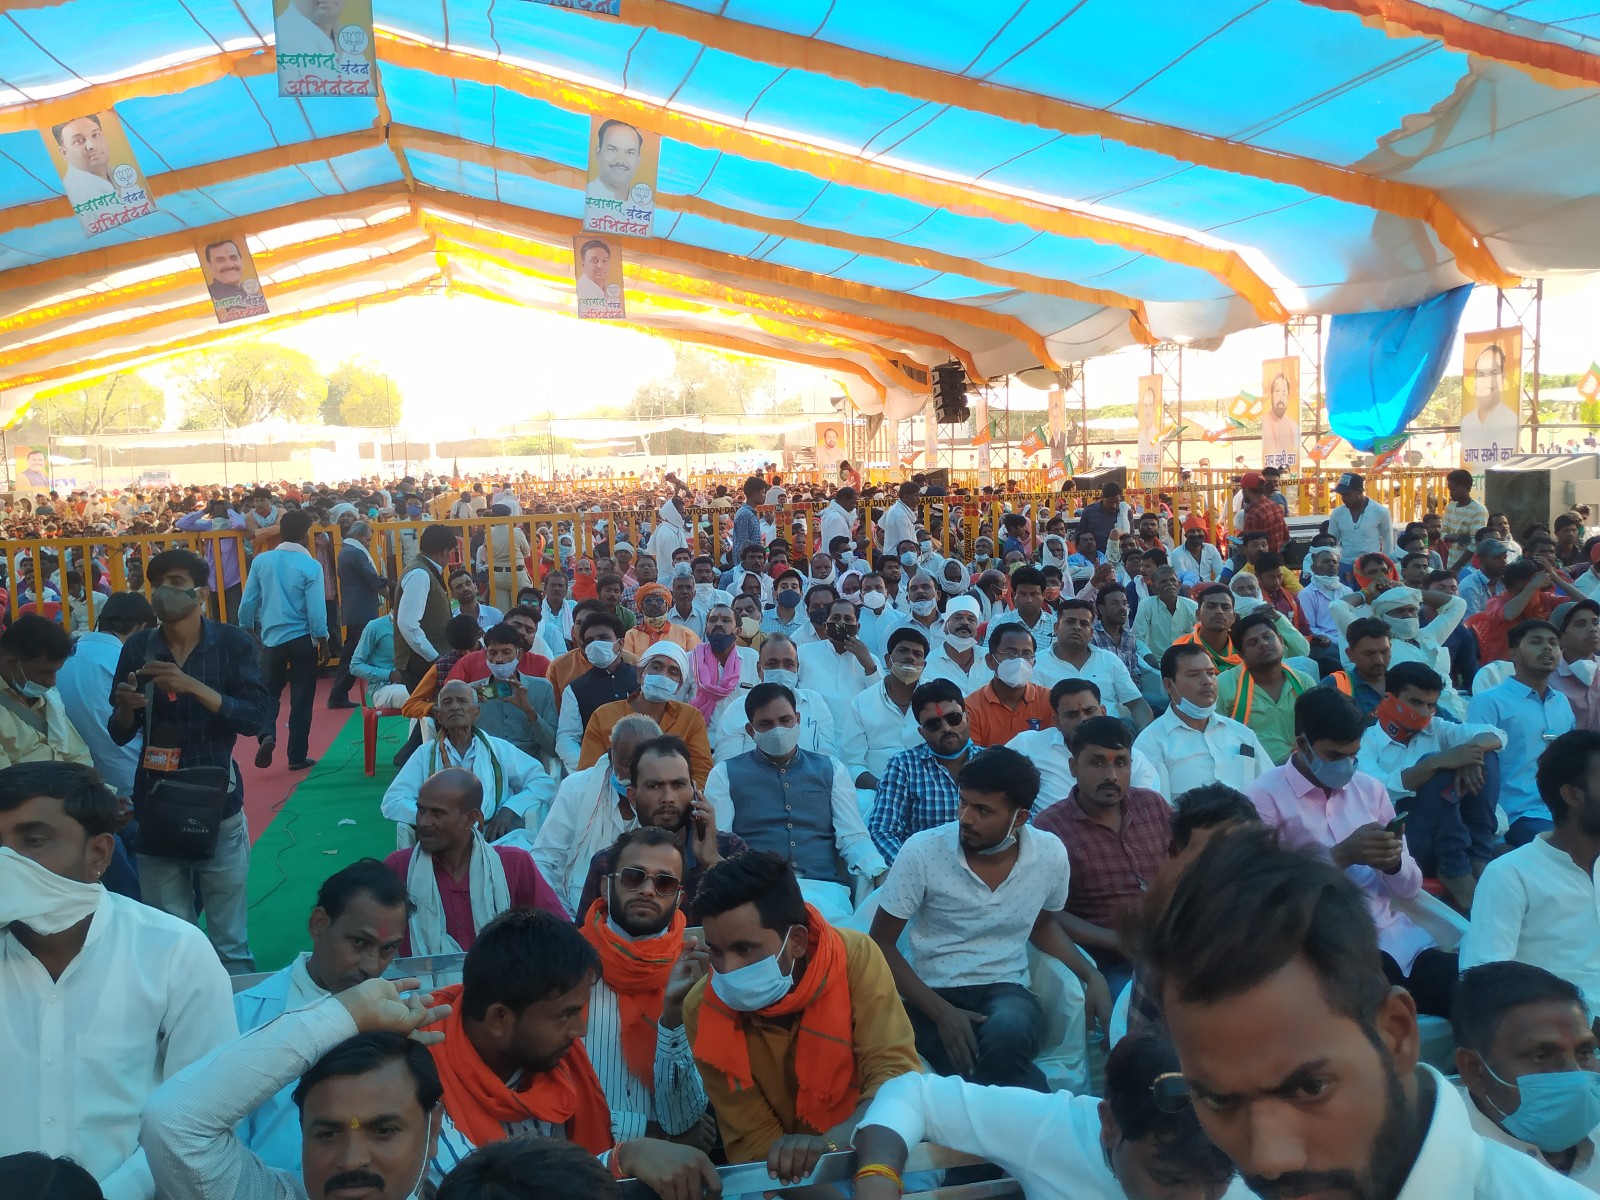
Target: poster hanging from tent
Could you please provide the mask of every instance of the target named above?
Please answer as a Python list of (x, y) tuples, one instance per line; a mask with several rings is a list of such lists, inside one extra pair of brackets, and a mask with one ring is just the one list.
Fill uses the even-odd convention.
[(623, 274), (621, 258), (612, 242), (604, 237), (580, 235), (574, 239), (575, 274), (578, 316), (582, 318), (603, 319), (626, 319), (622, 282)]
[(86, 236), (93, 236), (158, 211), (123, 127), (114, 110), (108, 109), (55, 124), (42, 133), (61, 180), (63, 189)]
[(47, 449), (37, 447), (20, 446), (15, 449), (15, 466), (14, 487), (19, 490), (29, 488), (47, 491), (52, 486)]
[(332, 96), (375, 96), (377, 92), (374, 62), (372, 0), (275, 0), (275, 45), (279, 95), (293, 97)]
[(1050, 460), (1053, 465), (1065, 462), (1068, 425), (1066, 411), (1066, 390), (1057, 386), (1047, 393), (1047, 429), (1050, 452)]
[(1147, 375), (1138, 378), (1139, 397), (1137, 407), (1137, 444), (1139, 487), (1158, 486), (1160, 471), (1160, 455), (1159, 436), (1162, 423), (1162, 401), (1164, 377), (1160, 375)]
[(590, 14), (619, 16), (621, 12), (621, 0), (531, 0), (546, 6)]
[(623, 121), (594, 116), (591, 125), (583, 223), (583, 230), (622, 236), (647, 237), (652, 236), (660, 145), (660, 137)]
[(1517, 452), (1520, 418), (1522, 330), (1519, 326), (1465, 334), (1460, 438), (1462, 465), (1475, 471), (1508, 459)]
[(980, 487), (992, 485), (992, 470), (991, 447), (993, 433), (989, 413), (987, 388), (980, 388), (974, 394), (973, 410), (975, 434), (971, 444), (977, 448), (976, 464), (979, 472)]
[(245, 236), (241, 233), (198, 244), (196, 248), (200, 266), (218, 323), (223, 324), (268, 313), (268, 307)]
[(1297, 356), (1265, 360), (1262, 365), (1262, 387), (1263, 409), (1261, 417), (1263, 465), (1292, 473), (1297, 469), (1301, 450), (1299, 370), (1301, 362)]
[(842, 422), (835, 421), (815, 422), (815, 451), (816, 461), (819, 467), (834, 468), (845, 455), (845, 430)]

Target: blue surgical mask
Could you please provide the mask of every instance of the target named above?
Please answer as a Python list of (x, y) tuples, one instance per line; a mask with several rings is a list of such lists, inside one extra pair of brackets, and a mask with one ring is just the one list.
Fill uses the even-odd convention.
[(778, 668), (771, 668), (766, 670), (762, 676), (764, 682), (778, 685), (788, 688), (792, 693), (798, 689), (798, 676), (796, 672)]
[(1335, 791), (1341, 789), (1350, 783), (1357, 769), (1357, 760), (1353, 757), (1336, 760), (1324, 760), (1315, 755), (1309, 748), (1303, 748), (1301, 752), (1303, 763), (1317, 783), (1329, 791)]
[(630, 785), (630, 780), (619, 778), (614, 773), (611, 777), (612, 787), (618, 796), (625, 798)]
[(949, 754), (943, 754), (929, 747), (929, 751), (934, 757), (943, 761), (952, 761), (961, 757), (969, 753), (974, 747), (970, 738), (959, 750)]
[(681, 690), (681, 685), (674, 682), (663, 673), (646, 674), (642, 680), (641, 691), (646, 699), (653, 702), (666, 702), (676, 700)]
[(1215, 703), (1203, 706), (1195, 703), (1179, 695), (1174, 704), (1180, 714), (1195, 720), (1208, 720), (1215, 712)]
[(20, 682), (12, 684), (14, 690), (26, 698), (33, 700), (41, 699), (48, 695), (50, 688), (29, 679), (24, 672)]
[(1518, 1107), (1511, 1113), (1502, 1115), (1500, 1123), (1507, 1132), (1547, 1153), (1561, 1152), (1577, 1145), (1600, 1125), (1600, 1073), (1582, 1070), (1526, 1074), (1513, 1081), (1503, 1080), (1484, 1061), (1485, 1068), (1498, 1082), (1518, 1090), (1520, 1097)]
[(918, 556), (916, 552), (910, 551), (906, 551), (899, 555), (900, 562), (906, 568), (914, 568), (918, 562)]
[[(792, 972), (785, 974), (778, 964), (778, 953), (728, 972), (713, 971), (711, 978), (712, 990), (729, 1008), (739, 1012), (756, 1012), (777, 1002), (789, 993), (794, 983)], [(785, 934), (779, 953), (787, 942), (792, 927)]]

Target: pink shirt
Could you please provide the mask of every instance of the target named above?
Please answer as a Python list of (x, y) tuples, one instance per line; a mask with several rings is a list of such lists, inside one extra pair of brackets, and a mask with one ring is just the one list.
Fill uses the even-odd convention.
[[(1245, 791), (1266, 824), (1278, 831), (1283, 845), (1329, 859), (1332, 847), (1348, 838), (1358, 827), (1374, 822), (1386, 825), (1396, 814), (1386, 789), (1376, 778), (1358, 771), (1346, 786), (1330, 794), (1301, 773), (1293, 758), (1256, 779)], [(1344, 873), (1365, 892), (1378, 932), (1380, 949), (1389, 955), (1408, 976), (1420, 951), (1434, 946), (1433, 938), (1390, 904), (1392, 899), (1407, 899), (1418, 894), (1423, 877), (1419, 867), (1403, 845), (1400, 869), (1392, 876), (1366, 866), (1349, 866)]]
[[(492, 845), (492, 850), (500, 857), (505, 874), (512, 908), (538, 908), (571, 922), (559, 899), (543, 877), (527, 851)], [(475, 943), (476, 931), (473, 922), (468, 875), (456, 880), (449, 877), (435, 860), (434, 868), (444, 914), (446, 931), (465, 952)], [(415, 846), (390, 853), (384, 864), (402, 880), (406, 879)], [(399, 951), (399, 957), (409, 957), (412, 952), (409, 925)]]

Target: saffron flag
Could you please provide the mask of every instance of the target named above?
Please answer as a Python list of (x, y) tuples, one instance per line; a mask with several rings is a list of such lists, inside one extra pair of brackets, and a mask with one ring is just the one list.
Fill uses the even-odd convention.
[(1038, 428), (1030, 431), (1018, 444), (1025, 455), (1030, 456), (1042, 450), (1048, 444)]
[(1048, 482), (1053, 484), (1063, 482), (1067, 477), (1067, 470), (1064, 463), (1057, 463), (1051, 465), (1047, 470), (1046, 477)]
[(1327, 459), (1334, 451), (1341, 439), (1340, 435), (1334, 434), (1323, 438), (1316, 443), (1308, 453), (1309, 457), (1314, 461), (1319, 463)]
[(992, 423), (985, 423), (974, 435), (971, 440), (971, 446), (980, 446), (989, 445), (992, 439)]
[(1262, 414), (1264, 406), (1261, 397), (1255, 395), (1248, 392), (1242, 392), (1229, 403), (1228, 415), (1235, 420), (1242, 421), (1259, 419)]
[(1592, 363), (1577, 386), (1580, 395), (1586, 400), (1592, 401), (1600, 397), (1600, 364)]

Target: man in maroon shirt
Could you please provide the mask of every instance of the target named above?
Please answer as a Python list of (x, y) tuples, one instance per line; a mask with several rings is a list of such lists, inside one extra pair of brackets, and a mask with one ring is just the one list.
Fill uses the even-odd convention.
[(1056, 917), (1071, 940), (1093, 956), (1114, 998), (1131, 978), (1132, 969), (1122, 951), (1116, 929), (1122, 910), (1139, 902), (1166, 862), (1171, 835), (1169, 805), (1157, 791), (1130, 787), (1132, 737), (1125, 721), (1104, 715), (1080, 722), (1071, 739), (1071, 767), (1076, 783), (1066, 798), (1048, 807), (1034, 819), (1035, 828), (1058, 835), (1068, 849), (1070, 866), (1067, 906)]
[(416, 845), (389, 855), (384, 864), (405, 882), (414, 908), (399, 952), (401, 957), (460, 952), (471, 948), (480, 929), (498, 914), (512, 908), (539, 908), (568, 920), (558, 897), (543, 878), (529, 854), (521, 849), (490, 845), (482, 836), (482, 785), (475, 775), (460, 768), (446, 768), (429, 777), (420, 787), (417, 800)]

